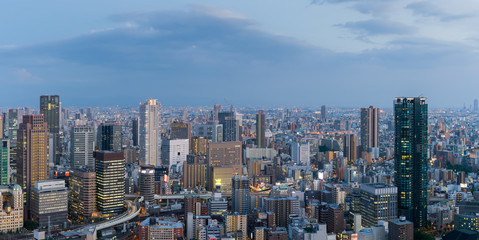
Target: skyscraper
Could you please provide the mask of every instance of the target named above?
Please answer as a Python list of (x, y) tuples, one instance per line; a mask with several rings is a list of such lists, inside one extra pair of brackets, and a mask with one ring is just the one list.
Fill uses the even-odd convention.
[(118, 152), (122, 150), (122, 135), (121, 131), (122, 131), (121, 126), (116, 122), (111, 121), (100, 124), (98, 131), (100, 136), (100, 140), (99, 144), (100, 150)]
[(236, 112), (232, 111), (228, 111), (230, 112), (220, 112), (218, 115), (219, 123), (223, 125), (223, 141), (227, 142), (232, 141), (239, 141), (240, 138), (239, 134), (239, 122), (236, 115)]
[(189, 153), (189, 139), (179, 139), (175, 140), (164, 140), (162, 143), (162, 166), (168, 166), (171, 171), (174, 164), (176, 167), (172, 170), (178, 171), (183, 168), (183, 163), (186, 162), (187, 156)]
[(250, 191), (249, 186), (249, 178), (247, 177), (242, 177), (238, 175), (235, 175), (232, 180), (232, 204), (233, 212), (237, 212), (241, 214), (248, 214), (249, 212)]
[(475, 99), (474, 102), (474, 112), (478, 112), (479, 110), (479, 100), (477, 99)]
[(347, 156), (348, 164), (350, 164), (357, 159), (356, 150), (356, 135), (354, 134), (347, 134), (343, 136), (343, 151), (345, 155), (346, 158)]
[(257, 114), (256, 115), (256, 137), (257, 147), (260, 148), (264, 148), (266, 147), (265, 128), (265, 114), (263, 110), (259, 110)]
[(406, 216), (407, 219), (413, 222), (415, 228), (421, 228), (426, 226), (427, 216), (427, 154), (428, 132), (428, 106), (426, 103), (426, 98), (409, 98), (404, 97), (395, 99), (394, 109), (395, 125), (395, 167), (394, 174), (395, 184), (398, 188), (398, 206), (399, 214)]
[(148, 99), (146, 103), (140, 103), (139, 125), (140, 141), (139, 143), (140, 147), (140, 155), (139, 157), (141, 165), (152, 165), (156, 166), (160, 164), (161, 160), (161, 151), (160, 116), (161, 104), (155, 99)]
[(327, 110), (326, 105), (322, 105), (321, 108), (321, 120), (324, 122), (326, 122), (327, 118)]
[(61, 145), (59, 131), (60, 133), (60, 117), (61, 105), (59, 95), (41, 95), (40, 98), (40, 114), (44, 114), (44, 119), (48, 124), (49, 133), (52, 134), (53, 142), (53, 146), (49, 146), (53, 149), (55, 156), (51, 156), (54, 160), (55, 165), (60, 163), (60, 158), (62, 154), (62, 149)]
[(0, 139), (0, 144), (1, 142), (0, 149), (0, 185), (6, 185), (10, 184), (10, 147), (9, 140), (7, 139)]
[(28, 213), (30, 209), (31, 193), (31, 189), (35, 186), (35, 182), (47, 180), (48, 176), (48, 169), (49, 155), (48, 157), (49, 134), (48, 127), (43, 115), (25, 115), (22, 122), (19, 127), (17, 138), (17, 156), (18, 160), (17, 175), (17, 182), (22, 188), (25, 195), (26, 206), (24, 210)]
[(370, 151), (370, 148), (379, 148), (379, 109), (372, 106), (368, 108), (361, 108), (361, 144), (363, 151), (368, 152)]
[(373, 226), (378, 224), (378, 221), (388, 221), (393, 220), (397, 218), (397, 187), (388, 185), (381, 183), (364, 183), (360, 185), (361, 193), (361, 205), (360, 212), (362, 220), (362, 226), (369, 227)]
[(74, 169), (72, 174), (69, 180), (69, 201), (68, 205), (69, 209), (69, 218), (74, 220), (78, 220), (84, 223), (86, 219), (91, 218), (93, 213), (96, 212), (96, 174), (91, 168), (85, 167)]
[(67, 222), (68, 208), (68, 190), (65, 184), (65, 180), (56, 179), (56, 180), (39, 181), (35, 183), (35, 187), (32, 190), (31, 219), (38, 223), (40, 228), (50, 225), (62, 225)]
[(154, 166), (141, 166), (140, 171), (139, 177), (139, 181), (140, 195), (144, 197), (144, 200), (150, 202), (148, 203), (153, 204), (154, 200), (155, 188), (155, 175)]
[(98, 151), (94, 153), (96, 169), (96, 179), (97, 209), (104, 214), (113, 214), (122, 212), (124, 204), (125, 192), (125, 159), (122, 152)]
[(71, 164), (72, 168), (78, 168), (83, 166), (87, 166), (94, 169), (95, 165), (93, 156), (93, 152), (95, 148), (94, 133), (94, 128), (91, 126), (75, 126), (71, 128), (71, 148), (70, 152), (71, 156)]
[(139, 142), (139, 133), (138, 118), (132, 120), (132, 134), (133, 146), (138, 146)]
[(214, 106), (211, 119), (213, 122), (214, 123), (218, 123), (219, 120), (218, 115), (221, 110), (221, 105), (214, 105)]

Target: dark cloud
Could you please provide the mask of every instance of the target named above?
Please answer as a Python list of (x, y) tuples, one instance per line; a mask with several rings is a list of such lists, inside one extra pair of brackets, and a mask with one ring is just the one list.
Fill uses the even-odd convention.
[(349, 22), (342, 24), (338, 24), (337, 26), (348, 29), (357, 34), (362, 35), (370, 36), (381, 35), (398, 35), (409, 34), (414, 32), (414, 28), (410, 26), (401, 23), (384, 20), (374, 19), (376, 20), (369, 20), (353, 22)]
[(471, 15), (465, 14), (452, 14), (448, 13), (440, 8), (436, 5), (429, 2), (423, 1), (419, 2), (412, 3), (406, 6), (406, 8), (412, 10), (414, 14), (421, 16), (428, 17), (435, 17), (442, 21), (446, 22), (461, 19), (472, 17)]
[[(455, 104), (471, 94), (459, 87), (465, 84), (477, 84), (475, 77), (479, 72), (474, 64), (478, 59), (470, 50), (461, 46), (439, 43), (426, 40), (399, 40), (390, 44), (391, 48), (373, 50), (357, 54), (333, 52), (304, 44), (293, 39), (263, 32), (251, 21), (227, 12), (211, 9), (194, 10), (190, 11), (166, 12), (139, 12), (113, 16), (112, 20), (120, 22), (124, 27), (88, 33), (74, 38), (31, 46), (0, 49), (0, 78), (2, 82), (3, 105), (37, 105), (38, 95), (57, 93), (61, 95), (64, 105), (134, 105), (148, 97), (156, 97), (165, 104), (192, 105), (221, 103), (226, 99), (235, 105), (288, 105), (317, 106), (323, 104), (345, 106), (375, 105), (388, 106), (394, 96), (425, 94), (439, 104), (447, 102), (440, 91), (454, 76), (456, 84), (448, 87), (452, 97), (456, 95)], [(357, 22), (343, 24), (345, 28), (370, 34), (404, 34), (413, 29), (393, 23)]]

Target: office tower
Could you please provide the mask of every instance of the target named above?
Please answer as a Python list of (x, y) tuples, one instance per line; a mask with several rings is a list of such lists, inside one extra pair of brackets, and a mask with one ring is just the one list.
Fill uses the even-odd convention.
[(479, 110), (479, 103), (478, 99), (475, 99), (474, 102), (474, 112), (478, 112)]
[(428, 183), (427, 170), (427, 154), (428, 132), (428, 106), (426, 103), (426, 98), (396, 98), (394, 107), (395, 125), (395, 177), (395, 184), (398, 188), (398, 206), (399, 214), (406, 216), (407, 219), (413, 222), (415, 228), (422, 228), (426, 226), (427, 216), (427, 187)]
[(62, 149), (60, 139), (60, 116), (61, 106), (60, 99), (59, 95), (41, 95), (40, 98), (40, 112), (44, 117), (44, 121), (48, 123), (49, 134), (52, 134), (53, 142), (53, 146), (49, 147), (55, 149), (51, 152), (55, 152), (55, 156), (51, 156), (54, 160), (54, 164), (59, 164), (62, 153)]
[(371, 227), (378, 224), (378, 221), (384, 221), (386, 222), (397, 218), (397, 187), (388, 185), (381, 183), (364, 183), (360, 185), (361, 197), (361, 208), (360, 213), (362, 217), (362, 226), (367, 227)]
[(173, 140), (180, 139), (191, 139), (191, 126), (189, 123), (185, 123), (173, 122), (171, 125), (171, 138), (169, 138)]
[(140, 103), (139, 120), (139, 135), (140, 155), (139, 157), (141, 165), (153, 165), (155, 166), (160, 165), (161, 159), (161, 136), (160, 129), (161, 123), (160, 118), (161, 104), (155, 99), (148, 99), (146, 103)]
[(88, 121), (92, 121), (93, 119), (92, 109), (91, 108), (87, 108), (87, 111), (86, 116)]
[(195, 126), (194, 131), (194, 136), (198, 137), (202, 137), (208, 139), (209, 139), (213, 142), (223, 142), (223, 126), (222, 124), (214, 123), (210, 123), (206, 124), (199, 124)]
[(298, 197), (289, 197), (279, 198), (275, 197), (275, 198), (270, 197), (264, 199), (264, 207), (267, 212), (273, 212), (275, 215), (275, 225), (278, 227), (288, 227), (288, 219), (291, 214), (299, 214), (300, 208), (300, 203)]
[(319, 222), (328, 224), (327, 225), (327, 233), (340, 233), (344, 231), (345, 230), (344, 213), (342, 207), (337, 205), (338, 204), (328, 204), (326, 205), (318, 208), (317, 211), (317, 217)]
[(123, 148), (124, 156), (125, 154), (125, 159), (126, 163), (138, 163), (138, 155), (137, 148), (129, 147), (125, 148)]
[(218, 116), (221, 111), (221, 105), (214, 105), (214, 106), (211, 119), (214, 122), (212, 123), (217, 123), (219, 120), (219, 116)]
[(205, 138), (201, 137), (192, 137), (190, 143), (190, 153), (194, 155), (199, 155), (206, 156), (208, 152), (209, 140)]
[(389, 228), (388, 240), (407, 240), (414, 239), (414, 227), (412, 222), (406, 220), (406, 217), (400, 215), (399, 219), (395, 219), (388, 222), (388, 230)]
[(361, 145), (364, 152), (369, 152), (371, 148), (379, 148), (379, 109), (372, 106), (368, 108), (361, 108)]
[(206, 188), (207, 164), (203, 161), (197, 160), (197, 158), (193, 155), (188, 155), (187, 161), (184, 163), (183, 170), (183, 187), (187, 189), (190, 188)]
[(22, 190), (20, 186), (16, 184), (10, 185), (0, 185), (0, 198), (2, 201), (2, 206), (0, 209), (0, 232), (4, 233), (15, 232), (23, 227), (24, 219), (23, 220), (24, 209), (23, 194)]
[(69, 182), (69, 203), (68, 201), (69, 213), (70, 219), (78, 221), (85, 223), (87, 219), (91, 219), (93, 213), (97, 212), (96, 203), (96, 174), (91, 168), (85, 167), (80, 168), (75, 168), (72, 172)]
[(154, 187), (155, 181), (155, 177), (154, 166), (149, 165), (151, 166), (141, 166), (139, 176), (139, 181), (140, 195), (144, 197), (144, 201), (146, 201), (152, 204), (154, 203), (155, 185)]
[(162, 150), (161, 154), (162, 158), (162, 165), (169, 166), (171, 172), (173, 166), (175, 166), (176, 171), (180, 172), (184, 162), (186, 162), (187, 156), (189, 153), (189, 139), (177, 139), (175, 140), (164, 140), (162, 143)]
[(236, 112), (231, 111), (229, 112), (221, 112), (218, 114), (219, 124), (223, 124), (223, 141), (227, 142), (234, 141), (239, 141), (240, 137), (239, 126), (239, 121), (236, 115)]
[(139, 239), (144, 240), (154, 240), (158, 239), (163, 240), (170, 240), (183, 239), (183, 224), (178, 222), (163, 221), (156, 217), (150, 217), (145, 220), (139, 224)]
[(138, 146), (139, 142), (139, 129), (138, 118), (132, 120), (132, 134), (133, 146)]
[(247, 177), (242, 177), (238, 175), (235, 175), (232, 180), (232, 206), (233, 212), (237, 212), (241, 214), (248, 214), (250, 209), (249, 208), (250, 195), (249, 182), (249, 178)]
[(93, 126), (75, 126), (71, 128), (71, 142), (70, 144), (71, 148), (70, 152), (71, 156), (71, 168), (78, 168), (83, 166), (87, 166), (93, 169), (95, 168), (95, 162), (93, 157), (93, 153), (95, 149), (94, 130)]
[(1, 144), (0, 149), (0, 185), (6, 185), (10, 184), (10, 141), (7, 139), (0, 139)]
[(48, 153), (48, 147), (49, 131), (43, 115), (25, 115), (22, 122), (19, 127), (17, 139), (17, 165), (18, 163), (17, 172), (17, 183), (21, 186), (26, 198), (26, 205), (24, 210), (27, 214), (30, 209), (31, 189), (35, 186), (35, 182), (47, 180), (48, 176), (48, 164), (49, 160)]
[(229, 233), (234, 233), (235, 237), (235, 239), (242, 240), (246, 240), (248, 235), (247, 232), (247, 214), (241, 214), (235, 213), (226, 216), (226, 232)]
[(97, 209), (104, 214), (110, 214), (121, 213), (124, 205), (125, 185), (124, 177), (125, 175), (125, 160), (122, 152), (116, 152), (98, 151), (94, 153), (95, 161), (96, 179)]
[(172, 193), (171, 192), (171, 190), (169, 180), (169, 167), (167, 166), (156, 166), (155, 169), (155, 194), (163, 195)]
[(326, 122), (327, 118), (327, 110), (326, 105), (322, 105), (321, 108), (321, 118), (322, 122)]
[(111, 121), (100, 124), (98, 128), (99, 138), (99, 146), (100, 150), (109, 151), (120, 152), (122, 149), (122, 126), (117, 122), (116, 122)]
[(356, 151), (356, 135), (354, 134), (347, 134), (343, 136), (343, 149), (344, 155), (347, 159), (348, 163), (349, 164), (353, 163), (357, 158)]
[(223, 215), (227, 213), (228, 207), (228, 200), (227, 202), (226, 198), (223, 198), (221, 193), (215, 192), (212, 198), (208, 199), (208, 214), (211, 215)]
[(35, 186), (32, 191), (31, 219), (38, 223), (40, 228), (50, 225), (62, 225), (67, 222), (68, 208), (68, 191), (64, 180), (48, 180), (46, 181), (39, 181), (35, 183)]
[(256, 139), (257, 147), (260, 148), (265, 148), (267, 147), (266, 143), (265, 130), (266, 127), (265, 122), (265, 114), (263, 110), (259, 110), (257, 114), (256, 115)]
[(309, 143), (302, 143), (294, 142), (292, 143), (291, 144), (291, 153), (292, 161), (298, 164), (305, 165), (309, 165), (310, 163), (310, 147)]
[(224, 142), (220, 143), (210, 143), (208, 153), (209, 166), (216, 167), (227, 167), (232, 168), (234, 173), (241, 173), (242, 169), (242, 146), (240, 142)]

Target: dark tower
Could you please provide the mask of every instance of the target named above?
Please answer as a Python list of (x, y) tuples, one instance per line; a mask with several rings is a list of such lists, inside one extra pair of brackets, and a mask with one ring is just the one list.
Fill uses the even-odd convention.
[(426, 98), (396, 98), (394, 106), (395, 126), (395, 184), (398, 188), (398, 208), (400, 215), (404, 215), (409, 220), (413, 222), (416, 229), (425, 227), (427, 219), (427, 168), (428, 118), (428, 106), (426, 103)]

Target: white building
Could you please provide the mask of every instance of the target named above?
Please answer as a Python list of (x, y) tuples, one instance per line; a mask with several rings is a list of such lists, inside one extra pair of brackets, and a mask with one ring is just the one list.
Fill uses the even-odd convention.
[(184, 162), (186, 162), (187, 156), (189, 153), (189, 139), (176, 139), (174, 140), (167, 140), (163, 141), (162, 146), (162, 164), (165, 166), (169, 166), (170, 170), (175, 165), (178, 172), (182, 169)]
[(93, 156), (93, 152), (95, 148), (95, 138), (94, 140), (95, 133), (95, 129), (91, 126), (74, 126), (71, 130), (71, 148), (70, 152), (71, 156), (71, 166), (74, 168), (82, 167), (83, 166), (87, 166), (93, 169), (95, 168), (95, 161)]
[(16, 184), (11, 185), (0, 185), (0, 199), (2, 199), (2, 206), (0, 209), (0, 232), (6, 233), (6, 232), (10, 231), (14, 232), (19, 229), (23, 228), (23, 195), (21, 187)]
[(309, 165), (310, 163), (310, 147), (309, 143), (300, 143), (295, 142), (291, 143), (291, 157), (293, 162), (304, 165)]
[(155, 99), (148, 99), (146, 103), (140, 103), (139, 120), (139, 138), (140, 152), (139, 159), (141, 165), (152, 165), (156, 166), (160, 165), (161, 157), (161, 136), (160, 132), (161, 104)]

